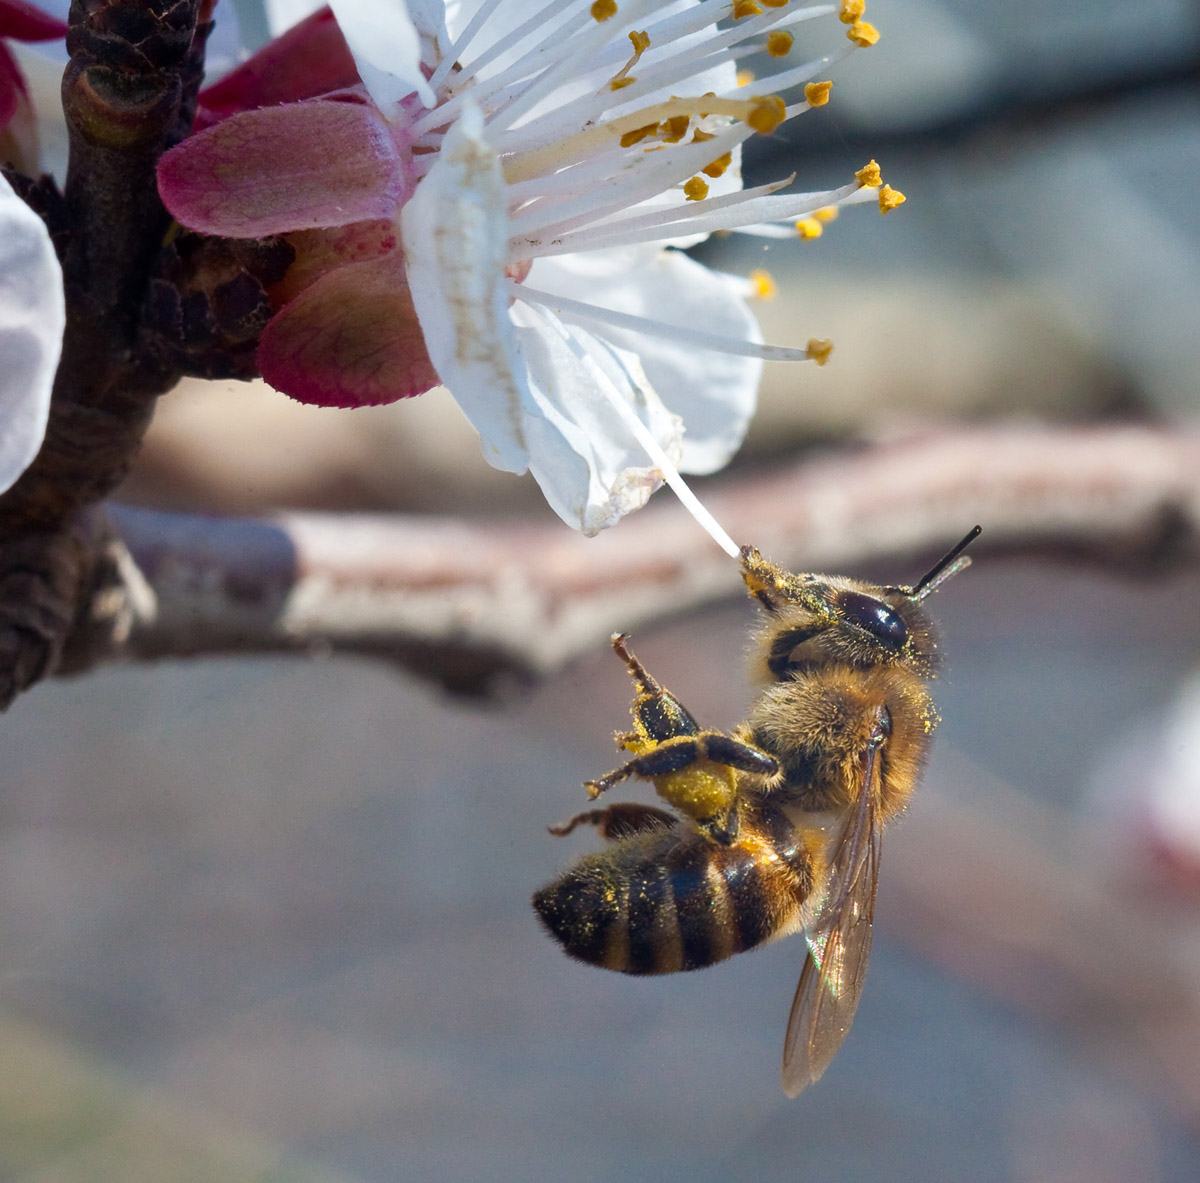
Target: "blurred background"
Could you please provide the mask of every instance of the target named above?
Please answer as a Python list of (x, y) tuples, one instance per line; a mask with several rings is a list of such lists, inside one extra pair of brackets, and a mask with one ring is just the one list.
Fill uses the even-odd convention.
[[(581, 781), (613, 765), (611, 730), (626, 724), (627, 674), (605, 649), (495, 708), (449, 700), (381, 664), (335, 658), (171, 662), (43, 684), (4, 718), (0, 840), (0, 1178), (19, 1180), (673, 1180), (1192, 1181), (1200, 1155), (1200, 700), (1200, 570), (1117, 574), (1056, 559), (989, 556), (984, 540), (976, 565), (932, 600), (949, 660), (936, 697), (944, 719), (924, 788), (885, 841), (872, 972), (854, 1029), (823, 1081), (792, 1103), (778, 1089), (778, 1056), (803, 949), (795, 938), (698, 974), (642, 982), (572, 964), (536, 928), (528, 893), (591, 843), (587, 835), (552, 840), (543, 828), (581, 808)], [(824, 369), (768, 367), (761, 414), (731, 479), (783, 460), (963, 423), (1144, 421), (1193, 428), (1200, 394), (1196, 316), (1200, 265), (1200, 11), (1182, 2), (872, 0), (881, 43), (838, 69), (831, 106), (809, 113), (746, 162), (752, 180), (797, 169), (804, 188), (825, 188), (873, 155), (909, 203), (884, 221), (869, 208), (847, 211), (817, 242), (770, 245), (734, 237), (706, 244), (705, 261), (738, 274), (768, 266), (781, 292), (761, 313), (769, 341), (833, 337), (838, 351)], [(126, 498), (156, 507), (246, 513), (289, 506), (550, 517), (531, 486), (488, 469), (448, 397), (345, 415), (299, 407), (258, 386), (185, 388), (165, 400)], [(749, 702), (741, 666), (750, 611), (731, 579), (729, 604), (637, 635), (637, 653), (707, 724), (732, 725)], [(911, 555), (846, 571), (889, 582), (915, 579), (936, 555)]]

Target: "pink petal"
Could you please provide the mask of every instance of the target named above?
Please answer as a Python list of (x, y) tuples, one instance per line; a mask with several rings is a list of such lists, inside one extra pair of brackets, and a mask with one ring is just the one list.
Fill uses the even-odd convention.
[(66, 37), (68, 27), (65, 23), (45, 13), (33, 5), (20, 0), (0, 0), (0, 37), (26, 41), (43, 41)]
[(268, 43), (237, 68), (200, 92), (195, 129), (200, 130), (239, 112), (311, 98), (356, 85), (360, 82), (352, 56), (330, 10), (327, 6)]
[(21, 73), (14, 58), (4, 45), (0, 43), (0, 131), (6, 127), (27, 93)]
[(283, 279), (269, 289), (272, 307), (278, 310), (326, 273), (350, 263), (361, 262), (388, 254), (399, 247), (399, 233), (393, 218), (351, 224), (343, 227), (319, 228), (294, 232), (287, 235), (287, 240), (295, 252), (295, 256)]
[(334, 408), (384, 404), (424, 392), (439, 382), (429, 360), (397, 251), (381, 259), (347, 265), (324, 275), (274, 317), (261, 335), (257, 357), (260, 373), (271, 386), (301, 402)]
[(196, 231), (230, 237), (255, 237), (321, 226), (334, 226), (392, 216), (410, 192), (393, 130), (376, 109), (356, 102), (315, 100), (240, 113), (187, 139), (163, 155), (158, 166), (159, 190), (165, 205), (180, 223)]

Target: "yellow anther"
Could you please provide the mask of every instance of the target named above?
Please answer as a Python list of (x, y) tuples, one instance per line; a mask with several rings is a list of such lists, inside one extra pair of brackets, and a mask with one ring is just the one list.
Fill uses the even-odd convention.
[(879, 41), (880, 35), (877, 29), (867, 21), (856, 21), (847, 29), (847, 37), (860, 47), (871, 47)]
[(625, 133), (619, 138), (619, 143), (621, 147), (629, 147), (656, 133), (658, 124), (652, 123)]
[(813, 212), (812, 216), (820, 222), (826, 224), (830, 223), (838, 217), (839, 211), (837, 206), (827, 206)]
[(751, 71), (747, 69), (739, 69), (736, 74), (736, 83), (739, 88), (751, 85), (755, 80), (755, 74)]
[(809, 217), (796, 222), (795, 226), (798, 236), (805, 241), (819, 238), (823, 232), (822, 223), (815, 217)]
[(731, 16), (735, 21), (749, 16), (760, 15), (763, 10), (755, 0), (734, 0)]
[(667, 143), (679, 143), (687, 133), (691, 117), (684, 115), (671, 117), (661, 123), (658, 127), (658, 135)]
[(865, 166), (856, 173), (855, 177), (860, 186), (869, 188), (881, 185), (882, 181), (880, 168), (877, 162), (873, 159)]
[(699, 128), (694, 128), (692, 135), (692, 142), (705, 142), (716, 138), (716, 134), (707, 132)]
[(709, 190), (707, 183), (700, 176), (695, 176), (683, 185), (683, 190), (688, 201), (699, 201), (707, 197)]
[(770, 133), (786, 119), (786, 106), (782, 98), (777, 95), (769, 95), (757, 100), (746, 121), (753, 130), (761, 134)]
[(749, 274), (748, 279), (752, 287), (753, 298), (764, 301), (774, 299), (777, 294), (777, 287), (770, 273), (763, 269), (755, 269)]
[(806, 357), (816, 362), (818, 366), (823, 366), (828, 360), (833, 348), (833, 342), (829, 339), (814, 339), (809, 340), (806, 347)]
[(842, 0), (839, 13), (839, 20), (845, 24), (852, 24), (861, 19), (865, 11), (865, 0)]
[(804, 88), (805, 99), (811, 107), (819, 107), (827, 104), (832, 88), (832, 81), (808, 82)]
[(786, 56), (791, 49), (794, 41), (793, 35), (785, 31), (777, 30), (769, 34), (767, 40), (767, 51), (770, 57), (779, 58)]
[(707, 176), (714, 179), (722, 176), (732, 163), (732, 152), (728, 152), (722, 156), (712, 161), (701, 170)]
[(766, 8), (783, 8), (790, 0), (760, 0), (760, 3)]
[(615, 0), (594, 0), (590, 10), (591, 17), (597, 22), (607, 21), (617, 14), (618, 6)]
[(883, 185), (879, 192), (878, 199), (881, 216), (892, 210), (905, 203), (907, 199), (903, 193), (894, 189), (889, 185)]
[(635, 52), (622, 68), (610, 81), (610, 89), (615, 91), (633, 84), (637, 79), (629, 75), (630, 71), (637, 63), (644, 52), (650, 45), (650, 40), (646, 32), (630, 31), (629, 37)]

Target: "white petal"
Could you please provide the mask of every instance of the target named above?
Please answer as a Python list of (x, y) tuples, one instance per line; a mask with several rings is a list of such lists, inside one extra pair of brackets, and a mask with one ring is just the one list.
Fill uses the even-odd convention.
[[(761, 331), (742, 293), (744, 286), (732, 278), (710, 270), (680, 252), (649, 247), (631, 247), (536, 259), (528, 276), (529, 285), (596, 305), (717, 335), (761, 342)], [(755, 407), (762, 366), (761, 360), (680, 345), (654, 336), (605, 327), (604, 338), (639, 355), (649, 381), (669, 410), (682, 417), (686, 426), (680, 470), (707, 474), (724, 466), (741, 444)]]
[(620, 398), (674, 461), (679, 454), (682, 423), (663, 406), (644, 374), (636, 356), (611, 345), (583, 329), (555, 324), (552, 315), (519, 303), (513, 309), (521, 351), (528, 368), (530, 401), (525, 430), (530, 456), (529, 466), (550, 505), (566, 523), (590, 535), (615, 523), (627, 513), (642, 506), (663, 480), (613, 401)]
[(529, 463), (522, 426), (528, 394), (508, 309), (508, 293), (505, 275), (508, 229), (504, 184), (498, 158), (484, 136), (482, 118), (477, 109), (470, 106), (447, 134), (438, 158), (401, 211), (401, 231), (409, 283), (429, 355), (438, 374), (481, 435), (486, 459), (495, 467), (522, 473)]
[[(348, 44), (363, 82), (375, 103), (386, 111), (394, 103), (415, 92), (425, 106), (433, 106), (434, 97), (421, 68), (423, 41), (438, 35), (441, 4), (432, 5), (426, 0), (407, 3), (403, 0), (330, 0), (330, 5)], [(438, 28), (428, 27), (436, 16)]]
[(0, 359), (0, 492), (10, 487), (35, 457), (45, 435), (52, 386), (60, 356), (65, 317), (62, 273), (45, 225), (15, 193), (7, 181), (0, 175)]

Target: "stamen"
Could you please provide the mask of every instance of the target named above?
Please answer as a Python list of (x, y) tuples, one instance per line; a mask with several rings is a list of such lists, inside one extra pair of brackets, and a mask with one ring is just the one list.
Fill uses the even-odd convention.
[(792, 34), (782, 30), (775, 30), (768, 36), (766, 47), (768, 55), (773, 58), (780, 58), (786, 56), (790, 51), (794, 42)]
[(606, 324), (643, 335), (672, 341), (710, 351), (771, 361), (796, 361), (819, 360), (813, 351), (814, 344), (821, 347), (824, 343), (810, 341), (806, 348), (761, 344), (741, 338), (727, 337), (588, 304), (565, 297), (544, 292), (510, 280), (510, 293), (514, 298), (551, 310), (566, 321), (584, 324)]
[(833, 342), (829, 339), (818, 339), (814, 338), (809, 340), (806, 350), (807, 358), (816, 362), (819, 367), (825, 366), (833, 350)]
[(650, 46), (650, 40), (645, 31), (635, 31), (630, 32), (628, 36), (634, 48), (634, 53), (617, 74), (610, 79), (609, 86), (610, 90), (618, 90), (633, 84), (637, 79), (628, 77), (630, 71), (637, 63), (645, 52)]
[(865, 0), (842, 0), (839, 12), (839, 20), (845, 24), (852, 24), (859, 20), (865, 13)]
[(778, 183), (709, 199), (693, 212), (683, 207), (674, 207), (624, 219), (616, 219), (549, 239), (539, 236), (510, 240), (509, 263), (529, 257), (567, 253), (577, 250), (654, 241), (685, 235), (731, 230), (784, 219), (789, 221), (808, 216), (813, 210), (833, 203), (847, 204), (876, 199), (876, 194), (853, 185), (817, 194), (772, 195), (791, 182), (788, 177)]
[(855, 174), (856, 179), (863, 188), (875, 188), (883, 184), (879, 164), (873, 159)]
[(847, 38), (860, 47), (869, 47), (875, 45), (880, 40), (880, 35), (875, 26), (865, 21), (857, 21), (847, 29)]
[(429, 84), (436, 96), (447, 75), (458, 61), (463, 52), (495, 10), (501, 0), (486, 0), (480, 6), (463, 32), (449, 48), (430, 76)]
[(748, 279), (751, 286), (751, 298), (766, 301), (773, 300), (777, 295), (777, 286), (771, 274), (764, 269), (756, 269), (750, 272)]
[(881, 187), (878, 197), (881, 216), (905, 203), (907, 199), (903, 193), (894, 189), (886, 184)]
[(820, 107), (828, 103), (833, 84), (831, 80), (818, 82), (807, 83), (804, 88), (805, 98), (810, 107)]

